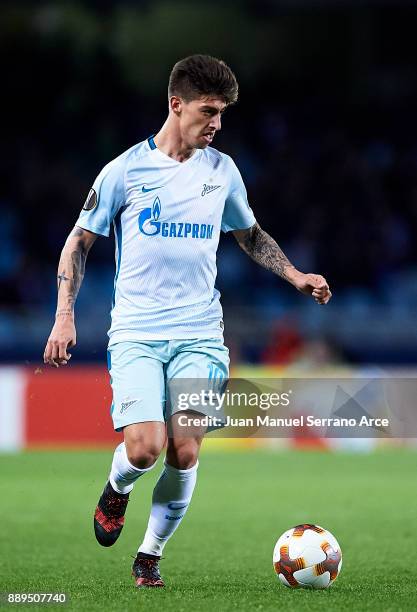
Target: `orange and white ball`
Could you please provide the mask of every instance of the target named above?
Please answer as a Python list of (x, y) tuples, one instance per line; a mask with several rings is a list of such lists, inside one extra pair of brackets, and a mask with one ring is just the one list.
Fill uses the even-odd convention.
[(324, 589), (330, 586), (336, 579), (340, 572), (342, 564), (342, 554), (341, 549), (335, 537), (328, 531), (317, 525), (309, 524), (302, 524), (288, 530), (278, 539), (273, 552), (273, 561), (274, 569), (279, 580), (286, 586), (293, 588), (303, 588)]

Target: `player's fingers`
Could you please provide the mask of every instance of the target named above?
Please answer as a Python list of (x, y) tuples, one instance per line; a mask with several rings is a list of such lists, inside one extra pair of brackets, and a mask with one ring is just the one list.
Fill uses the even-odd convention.
[(58, 348), (58, 355), (60, 360), (66, 360), (68, 359), (67, 348), (68, 342), (66, 341), (62, 341), (64, 342), (60, 342)]
[(326, 284), (324, 287), (316, 288), (313, 290), (312, 295), (317, 294), (317, 296), (324, 295), (326, 295), (331, 292), (330, 291), (329, 286)]
[(45, 362), (49, 365), (53, 367), (59, 367), (59, 364), (55, 362), (52, 358), (50, 358)]
[(45, 348), (44, 355), (44, 362), (45, 364), (54, 365), (52, 362), (52, 344), (50, 340), (49, 339)]
[(317, 296), (315, 297), (315, 301), (319, 304), (327, 304), (332, 296), (332, 293), (328, 290), (325, 295)]
[(55, 367), (59, 367), (59, 343), (56, 341), (52, 341), (51, 344), (51, 353), (49, 361), (50, 365), (54, 366)]
[(54, 360), (52, 357), (47, 357), (44, 361), (44, 363), (53, 367), (58, 367), (58, 365)]
[(57, 361), (59, 365), (67, 365), (67, 364), (71, 357), (71, 354), (67, 353), (66, 357), (62, 358), (58, 358), (58, 360)]
[(319, 288), (321, 289), (315, 288), (312, 293), (313, 297), (319, 297), (324, 296), (327, 290), (323, 288), (324, 289)]
[(51, 348), (52, 348), (51, 353), (51, 357), (54, 361), (55, 360), (59, 358), (59, 345), (58, 341), (52, 341), (51, 344), (52, 345)]
[(320, 275), (315, 275), (314, 278), (314, 282), (313, 282), (315, 289), (320, 289), (325, 290), (329, 289), (328, 283), (327, 282), (325, 278)]
[(323, 305), (328, 303), (330, 299), (332, 294), (330, 292), (329, 294), (322, 298), (317, 298), (316, 301), (319, 304)]

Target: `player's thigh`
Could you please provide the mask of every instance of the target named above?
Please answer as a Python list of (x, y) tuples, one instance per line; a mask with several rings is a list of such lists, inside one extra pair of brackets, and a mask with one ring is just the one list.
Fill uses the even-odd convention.
[[(217, 416), (216, 405), (206, 403), (205, 398), (208, 392), (221, 393), (227, 383), (229, 372), (229, 351), (220, 338), (178, 341), (177, 350), (167, 366), (166, 373), (169, 396), (166, 408), (166, 416), (167, 420), (179, 411), (184, 410), (192, 410), (204, 415)], [(187, 436), (191, 435), (194, 428), (187, 428)], [(202, 401), (193, 402), (192, 397), (196, 398), (201, 397)], [(168, 433), (171, 438), (172, 433)]]
[(164, 373), (164, 364), (160, 357), (158, 343), (151, 343), (127, 341), (115, 344), (109, 347), (108, 354), (108, 363), (113, 393), (113, 399), (111, 413), (115, 430), (119, 431), (128, 426), (136, 423), (155, 422), (164, 423), (165, 382)]
[(197, 339), (186, 341), (178, 341), (176, 353), (169, 362), (166, 369), (167, 380), (177, 378), (199, 379), (213, 381), (224, 381), (228, 379), (230, 361), (228, 348), (225, 346), (222, 338), (210, 338), (208, 339)]

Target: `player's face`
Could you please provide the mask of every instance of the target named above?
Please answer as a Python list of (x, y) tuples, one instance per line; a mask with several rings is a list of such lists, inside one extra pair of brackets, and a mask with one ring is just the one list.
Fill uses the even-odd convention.
[(222, 99), (214, 97), (201, 97), (201, 98), (188, 102), (181, 101), (181, 111), (179, 115), (181, 135), (183, 140), (191, 148), (197, 148), (201, 149), (211, 144), (216, 132), (221, 129), (221, 116), (227, 106)]

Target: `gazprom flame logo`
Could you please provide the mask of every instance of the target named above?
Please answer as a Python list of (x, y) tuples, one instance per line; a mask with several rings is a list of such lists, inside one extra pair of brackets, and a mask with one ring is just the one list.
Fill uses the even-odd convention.
[(154, 221), (158, 221), (161, 211), (161, 206), (160, 202), (159, 197), (156, 197), (152, 208), (152, 214)]
[(152, 209), (149, 208), (143, 209), (139, 216), (139, 230), (146, 235), (154, 235), (160, 233), (160, 223), (158, 220), (160, 216), (161, 212), (161, 205), (159, 197), (156, 197), (153, 203)]

